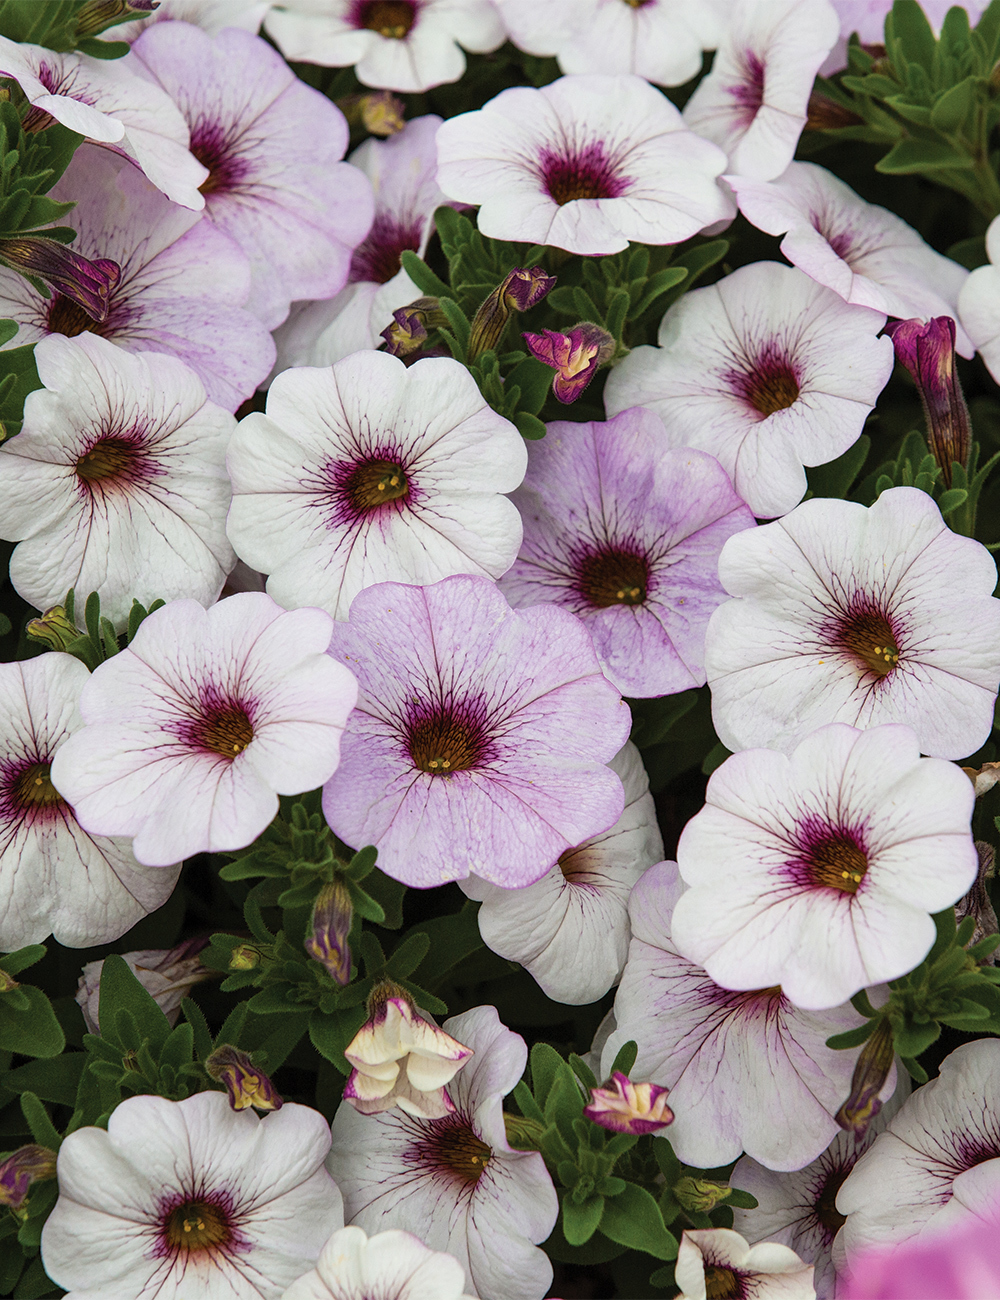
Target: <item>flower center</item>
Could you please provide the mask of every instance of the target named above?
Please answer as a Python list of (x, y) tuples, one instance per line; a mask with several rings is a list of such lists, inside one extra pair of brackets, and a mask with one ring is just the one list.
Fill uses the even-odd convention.
[(357, 465), (346, 479), (344, 491), (354, 509), (365, 514), (389, 502), (401, 501), (409, 496), (410, 486), (402, 466), (397, 462), (384, 459), (375, 459)]
[(53, 786), (50, 779), (50, 763), (35, 763), (25, 768), (14, 780), (12, 789), (15, 800), (25, 810), (45, 809), (65, 806), (65, 802)]
[(828, 888), (854, 895), (868, 870), (868, 857), (852, 832), (837, 830), (810, 842), (803, 855), (803, 860), (810, 883), (815, 887)]
[(384, 38), (402, 40), (408, 35), (417, 17), (417, 7), (413, 0), (363, 0), (357, 8), (355, 24), (358, 28), (372, 30)]
[(79, 303), (64, 295), (56, 293), (48, 303), (46, 325), (48, 332), (61, 334), (67, 337), (76, 337), (86, 331), (103, 334), (100, 323), (94, 320)]
[(620, 177), (614, 164), (607, 155), (602, 142), (595, 142), (583, 148), (563, 153), (544, 150), (540, 158), (540, 177), (546, 191), (559, 207), (576, 200), (599, 200), (619, 197), (628, 187), (627, 181)]
[(816, 1201), (815, 1210), (815, 1217), (825, 1230), (831, 1241), (846, 1221), (846, 1217), (836, 1209), (836, 1196), (851, 1170), (847, 1168), (839, 1168), (830, 1172)]
[(605, 608), (617, 605), (639, 606), (646, 600), (649, 581), (649, 562), (644, 554), (622, 548), (609, 547), (583, 558), (578, 567), (577, 587), (582, 597), (593, 607)]
[(780, 345), (766, 345), (745, 369), (735, 370), (723, 377), (729, 381), (735, 395), (742, 399), (761, 419), (791, 407), (798, 400), (801, 391), (796, 369)]
[(707, 1300), (741, 1300), (744, 1293), (739, 1275), (733, 1270), (726, 1267), (715, 1265), (706, 1265), (705, 1270), (705, 1287)]
[(412, 761), (418, 769), (431, 775), (446, 775), (478, 767), (485, 756), (486, 746), (482, 725), (476, 719), (458, 717), (452, 709), (439, 707), (411, 723), (408, 730), (408, 746)]
[(746, 51), (743, 58), (742, 79), (729, 88), (729, 93), (737, 107), (736, 117), (739, 126), (747, 130), (753, 122), (763, 103), (764, 95), (765, 69), (763, 62), (754, 51)]
[(231, 704), (215, 711), (203, 721), (198, 737), (201, 747), (231, 761), (250, 744), (254, 736), (254, 730), (246, 710), (239, 704)]
[(378, 213), (367, 237), (355, 250), (352, 258), (349, 279), (349, 283), (366, 282), (387, 283), (400, 271), (401, 255), (404, 250), (418, 251), (423, 223), (416, 222), (409, 226), (402, 224), (388, 213)]
[(218, 1205), (203, 1200), (191, 1200), (178, 1205), (167, 1214), (164, 1230), (167, 1241), (173, 1249), (194, 1252), (207, 1250), (228, 1245), (232, 1234), (228, 1218)]
[(559, 857), (558, 864), (565, 880), (571, 884), (580, 885), (587, 884), (593, 881), (595, 876), (592, 859), (595, 855), (587, 845), (582, 845), (565, 851)]
[(624, 2), (629, 8), (638, 9), (643, 7), (652, 1), (650, 0), (624, 0)]
[(465, 1120), (457, 1116), (448, 1116), (442, 1120), (434, 1122), (435, 1128), (433, 1143), (435, 1161), (467, 1187), (474, 1186), (482, 1176), (493, 1153), (492, 1148), (478, 1137)]
[(874, 674), (879, 680), (888, 677), (898, 665), (900, 657), (898, 638), (888, 618), (880, 610), (862, 608), (848, 614), (837, 629), (837, 638), (842, 648), (853, 657), (860, 667)]
[(134, 444), (124, 439), (113, 437), (99, 439), (76, 463), (76, 472), (79, 477), (90, 484), (124, 476), (135, 464), (137, 457), (137, 449)]
[(232, 152), (220, 125), (203, 123), (193, 127), (191, 134), (190, 152), (209, 170), (209, 174), (198, 188), (204, 196), (233, 190), (246, 172), (246, 163)]

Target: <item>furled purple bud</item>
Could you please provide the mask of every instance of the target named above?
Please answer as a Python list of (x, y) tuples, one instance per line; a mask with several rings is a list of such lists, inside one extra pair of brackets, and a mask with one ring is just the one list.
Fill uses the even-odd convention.
[(540, 266), (529, 269), (514, 268), (480, 306), (472, 323), (467, 360), (472, 361), (487, 350), (496, 350), (512, 312), (523, 312), (534, 306), (544, 298), (556, 283), (556, 277), (548, 275)]
[(957, 461), (964, 467), (968, 465), (971, 449), (971, 435), (969, 413), (955, 367), (956, 322), (949, 316), (940, 316), (926, 323), (916, 319), (889, 322), (885, 332), (892, 338), (897, 360), (907, 368), (914, 379), (923, 404), (930, 448), (941, 470), (944, 483), (950, 488), (952, 481), (952, 464)]
[(309, 930), (305, 940), (305, 948), (310, 957), (320, 963), (335, 982), (341, 985), (349, 984), (351, 969), (351, 955), (348, 939), (353, 919), (353, 908), (349, 892), (343, 882), (336, 879), (321, 889), (314, 903)]
[(853, 1133), (857, 1139), (864, 1137), (869, 1125), (881, 1108), (882, 1103), (878, 1095), (884, 1086), (894, 1059), (893, 1033), (889, 1020), (882, 1016), (873, 1032), (864, 1044), (853, 1072), (850, 1095), (835, 1115), (836, 1122), (843, 1128)]
[(0, 1163), (0, 1204), (16, 1211), (22, 1208), (33, 1182), (54, 1178), (56, 1174), (56, 1153), (45, 1147), (35, 1144), (29, 1144), (19, 1148)]
[(121, 267), (110, 259), (89, 260), (53, 239), (37, 236), (0, 237), (0, 262), (25, 275), (43, 280), (58, 292), (80, 306), (94, 321), (103, 322), (108, 316), (111, 296), (120, 279)]
[(238, 1111), (252, 1107), (262, 1110), (276, 1110), (281, 1108), (283, 1101), (267, 1074), (253, 1063), (247, 1054), (228, 1044), (223, 1044), (216, 1048), (205, 1061), (205, 1070), (213, 1080), (226, 1084), (232, 1109)]
[(609, 1130), (639, 1135), (657, 1131), (669, 1125), (674, 1120), (674, 1114), (666, 1103), (668, 1092), (666, 1088), (649, 1082), (635, 1083), (620, 1071), (615, 1071), (607, 1082), (600, 1087), (591, 1089), (591, 1100), (582, 1113), (591, 1121)]
[(159, 7), (160, 0), (87, 0), (77, 15), (76, 39), (82, 40), (93, 36), (118, 23), (149, 14)]
[(579, 398), (588, 385), (599, 367), (613, 355), (615, 345), (614, 338), (603, 328), (590, 322), (580, 322), (566, 334), (546, 329), (540, 334), (523, 333), (524, 338), (533, 357), (557, 371), (553, 381), (553, 392), (560, 403), (569, 404)]

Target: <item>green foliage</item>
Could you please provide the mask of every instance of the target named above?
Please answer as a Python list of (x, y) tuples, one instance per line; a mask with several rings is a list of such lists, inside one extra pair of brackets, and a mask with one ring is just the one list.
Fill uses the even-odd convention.
[[(91, 671), (120, 651), (119, 638), (111, 621), (101, 615), (99, 593), (91, 592), (86, 600), (84, 612), (85, 634), (80, 634), (76, 622), (76, 606), (74, 589), (70, 589), (62, 606), (53, 607), (40, 618), (29, 622), (27, 629), (28, 637), (48, 647), (69, 653), (79, 658)], [(147, 609), (134, 599), (124, 635), (126, 645), (132, 641), (146, 617), (164, 605), (165, 601), (157, 599)]]
[[(951, 488), (944, 485), (941, 469), (928, 447), (924, 435), (912, 430), (905, 438), (895, 458), (883, 463), (861, 483), (858, 495), (865, 504), (870, 504), (884, 491), (897, 486), (914, 487), (935, 498), (943, 516), (953, 530), (967, 536), (974, 536), (978, 502), (989, 475), (1000, 460), (1000, 451), (979, 467), (980, 443), (973, 441), (967, 467), (953, 460)], [(852, 483), (863, 462), (859, 462), (851, 479)], [(832, 471), (835, 463), (821, 468)], [(810, 470), (810, 483), (815, 473)]]
[(20, 983), (14, 977), (41, 960), (47, 950), (41, 945), (31, 945), (0, 957), (0, 1051), (40, 1058), (58, 1057), (65, 1046), (65, 1036), (48, 998), (41, 989)]
[(128, 46), (123, 42), (105, 42), (92, 39), (96, 34), (139, 15), (123, 6), (120, 14), (96, 18), (97, 13), (104, 14), (108, 7), (91, 0), (0, 0), (0, 34), (10, 40), (33, 43), (61, 52), (79, 49), (93, 57), (116, 58), (128, 52)]

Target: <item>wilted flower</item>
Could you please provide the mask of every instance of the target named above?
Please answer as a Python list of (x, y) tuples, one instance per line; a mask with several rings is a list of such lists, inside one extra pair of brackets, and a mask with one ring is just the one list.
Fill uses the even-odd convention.
[[(955, 911), (957, 923), (969, 915), (974, 918), (975, 926), (968, 946), (974, 946), (986, 938), (1000, 933), (1000, 926), (991, 900), (988, 882), (995, 876), (995, 849), (985, 841), (976, 840), (975, 845), (979, 860), (978, 875), (969, 892), (956, 905)], [(992, 954), (980, 959), (980, 963), (996, 964), (999, 954), (995, 948)]]
[(284, 1103), (267, 1074), (254, 1064), (247, 1054), (229, 1044), (223, 1044), (216, 1047), (205, 1061), (205, 1070), (212, 1079), (225, 1084), (232, 1109), (237, 1112), (252, 1107), (259, 1110), (272, 1111), (280, 1109)]
[(0, 1163), (0, 1204), (14, 1211), (20, 1210), (28, 1196), (32, 1184), (37, 1181), (50, 1179), (56, 1177), (56, 1153), (38, 1144), (29, 1144), (19, 1148)]
[(806, 1263), (788, 1247), (771, 1242), (762, 1242), (751, 1247), (744, 1237), (729, 1229), (711, 1228), (702, 1230), (685, 1229), (681, 1238), (675, 1268), (675, 1281), (682, 1291), (676, 1300), (706, 1300), (706, 1298), (751, 1296), (763, 1300), (816, 1300), (813, 1285), (813, 1265)]
[(353, 1225), (336, 1231), (325, 1245), (313, 1271), (296, 1281), (283, 1295), (281, 1300), (369, 1300), (376, 1296), (405, 1300), (474, 1300), (464, 1293), (465, 1272), (455, 1257), (442, 1251), (432, 1251), (411, 1233), (393, 1229), (369, 1238), (360, 1227)]
[(336, 984), (345, 985), (350, 981), (351, 957), (348, 939), (353, 919), (353, 910), (350, 895), (343, 882), (335, 879), (322, 887), (315, 900), (305, 940), (305, 951), (323, 966)]
[(523, 333), (524, 338), (531, 354), (538, 360), (554, 369), (553, 392), (560, 402), (568, 405), (580, 397), (596, 373), (597, 369), (611, 358), (615, 349), (615, 339), (602, 327), (590, 322), (581, 322), (565, 333), (543, 328), (541, 334)]
[(658, 1131), (673, 1122), (673, 1112), (667, 1104), (668, 1089), (650, 1082), (635, 1082), (620, 1071), (614, 1071), (608, 1081), (600, 1087), (591, 1089), (591, 1100), (582, 1112), (591, 1121), (609, 1130), (633, 1134), (643, 1134)]
[(121, 269), (117, 262), (102, 258), (90, 260), (54, 239), (28, 235), (0, 239), (0, 261), (23, 275), (42, 279), (65, 298), (79, 306), (94, 321), (99, 323), (107, 320), (110, 296), (120, 280)]
[(904, 365), (913, 377), (924, 408), (929, 446), (940, 468), (945, 485), (951, 487), (953, 461), (967, 467), (971, 448), (971, 434), (968, 408), (955, 367), (956, 326), (953, 317), (942, 316), (925, 323), (918, 319), (894, 321), (887, 324), (886, 333), (892, 338), (897, 360)]
[[(213, 977), (214, 972), (203, 965), (200, 954), (208, 944), (207, 938), (192, 938), (184, 941), (169, 950), (138, 950), (123, 954), (123, 958), (139, 982), (153, 998), (171, 1025), (176, 1024), (182, 1001), (196, 984)], [(76, 999), (81, 1008), (86, 1025), (91, 1033), (100, 1034), (99, 1016), (100, 984), (104, 963), (103, 959), (86, 963), (79, 978)]]

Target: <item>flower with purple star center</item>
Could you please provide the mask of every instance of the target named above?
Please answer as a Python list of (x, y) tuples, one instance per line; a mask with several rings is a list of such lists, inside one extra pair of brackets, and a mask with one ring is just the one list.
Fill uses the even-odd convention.
[(407, 452), (396, 443), (382, 442), (354, 457), (328, 460), (318, 477), (324, 489), (317, 497), (317, 505), (325, 508), (329, 528), (345, 527), (389, 513), (399, 513), (419, 503), (424, 494), (412, 479)]
[(203, 195), (231, 193), (237, 190), (240, 182), (250, 170), (247, 160), (240, 156), (238, 147), (227, 135), (221, 124), (207, 119), (202, 119), (192, 125), (190, 150), (200, 163), (209, 169), (209, 175), (199, 188)]
[(155, 1234), (150, 1257), (181, 1267), (190, 1255), (213, 1255), (237, 1265), (239, 1258), (252, 1250), (254, 1244), (240, 1231), (239, 1217), (234, 1200), (227, 1191), (218, 1189), (207, 1190), (203, 1182), (163, 1197), (158, 1207), (158, 1217), (152, 1229)]
[(754, 356), (742, 356), (732, 370), (722, 374), (721, 378), (729, 383), (734, 394), (744, 401), (759, 421), (780, 411), (790, 409), (799, 398), (801, 389), (799, 367), (787, 344), (780, 340), (770, 339), (760, 345)]
[(562, 151), (546, 148), (539, 155), (539, 175), (549, 196), (560, 206), (573, 201), (586, 199), (593, 200), (619, 198), (631, 188), (632, 182), (624, 175), (614, 158), (609, 156), (604, 143), (598, 140), (582, 147), (575, 148), (568, 146)]
[(348, 283), (370, 282), (382, 285), (387, 283), (400, 272), (402, 252), (407, 251), (419, 252), (426, 223), (424, 216), (414, 217), (408, 222), (389, 211), (377, 211), (368, 236), (353, 252)]
[(790, 838), (794, 853), (786, 862), (787, 879), (799, 887), (829, 889), (853, 895), (857, 893), (868, 869), (868, 852), (865, 845), (865, 829), (863, 825), (847, 826), (830, 822), (814, 814), (810, 814), (798, 821)]

